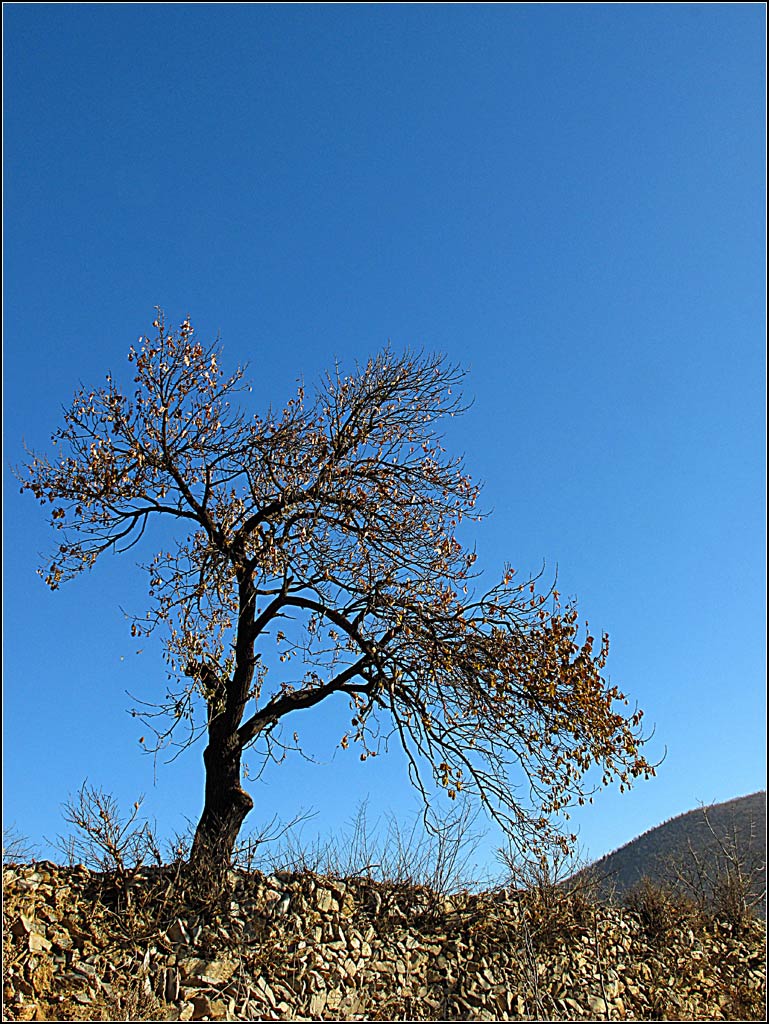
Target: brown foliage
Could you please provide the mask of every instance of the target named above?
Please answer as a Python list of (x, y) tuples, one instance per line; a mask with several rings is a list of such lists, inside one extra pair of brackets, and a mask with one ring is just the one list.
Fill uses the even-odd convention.
[[(129, 550), (157, 518), (168, 519), (180, 530), (176, 544), (165, 544), (148, 563), (150, 608), (132, 621), (132, 635), (145, 636), (162, 626), (172, 692), (154, 711), (143, 712), (161, 746), (207, 735), (205, 807), (193, 848), (193, 860), (208, 854), (227, 860), (252, 801), (241, 787), (243, 750), (255, 743), (265, 759), (279, 759), (286, 747), (278, 729), (286, 716), (340, 694), (351, 707), (350, 723), (338, 739), (342, 749), (358, 742), (362, 761), (381, 753), (392, 736), (406, 751), (412, 780), (428, 800), (425, 768), (452, 799), (462, 790), (474, 793), (507, 831), (530, 843), (550, 834), (550, 815), (589, 795), (584, 775), (597, 765), (605, 785), (615, 778), (623, 788), (654, 769), (640, 753), (640, 711), (627, 712), (625, 695), (603, 679), (609, 638), (580, 637), (577, 608), (531, 578), (518, 582), (510, 566), (489, 591), (473, 592), (475, 553), (457, 538), (461, 522), (477, 518), (478, 487), (441, 445), (440, 420), (461, 413), (461, 371), (438, 356), (385, 350), (347, 377), (337, 369), (324, 379), (311, 400), (301, 387), (280, 413), (248, 416), (238, 403), (247, 386), (242, 368), (227, 376), (220, 367), (220, 352), (198, 342), (188, 319), (173, 333), (158, 312), (155, 338), (143, 337), (129, 353), (135, 384), (132, 398), (109, 375), (104, 387), (78, 391), (53, 439), (59, 458), (33, 454), (19, 475), (25, 489), (51, 510), (51, 523), (62, 535), (57, 554), (41, 574), (52, 589), (90, 566), (107, 550)], [(525, 786), (514, 786), (510, 775), (523, 771)]]

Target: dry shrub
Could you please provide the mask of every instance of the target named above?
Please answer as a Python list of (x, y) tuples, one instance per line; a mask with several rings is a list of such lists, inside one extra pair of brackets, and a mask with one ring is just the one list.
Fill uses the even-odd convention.
[(148, 821), (138, 816), (143, 798), (138, 799), (127, 814), (122, 813), (114, 796), (99, 787), (89, 785), (86, 779), (75, 797), (70, 797), (64, 806), (64, 820), (75, 828), (68, 836), (58, 836), (54, 844), (67, 858), (71, 866), (79, 862), (91, 869), (110, 874), (120, 903), (126, 907), (130, 906), (132, 884), (141, 867), (150, 860), (162, 865), (162, 858), (152, 829)]
[(506, 867), (507, 883), (517, 891), (523, 911), (523, 922), (536, 949), (547, 950), (575, 934), (591, 931), (594, 926), (597, 902), (597, 883), (593, 874), (585, 869), (580, 870), (580, 859), (577, 853), (567, 855), (557, 846), (547, 853), (523, 855), (513, 847), (498, 851), (499, 858)]
[(765, 843), (759, 841), (753, 823), (747, 839), (739, 831), (735, 822), (731, 832), (717, 830), (711, 822), (707, 808), (703, 808), (703, 817), (710, 836), (709, 842), (699, 850), (690, 840), (685, 854), (667, 860), (663, 868), (668, 885), (696, 907), (703, 921), (714, 921), (727, 928), (736, 936), (743, 933), (760, 912), (766, 898), (766, 854)]
[(655, 883), (645, 875), (639, 883), (624, 894), (624, 903), (628, 910), (636, 916), (647, 938), (654, 943), (663, 943), (669, 935), (696, 920), (695, 908), (684, 896), (668, 885)]
[(136, 976), (128, 979), (124, 987), (119, 991), (115, 991), (104, 998), (102, 1019), (110, 1021), (157, 1021), (170, 1018), (168, 1014), (168, 1007), (163, 1006), (152, 991), (146, 972), (140, 969)]
[(471, 860), (481, 834), (473, 828), (479, 813), (463, 803), (442, 822), (426, 822), (418, 816), (410, 825), (404, 825), (391, 815), (370, 823), (367, 801), (363, 801), (343, 832), (331, 838), (318, 837), (308, 842), (303, 840), (300, 831), (291, 829), (298, 819), (280, 833), (279, 842), (260, 851), (261, 856), (252, 856), (248, 864), (266, 872), (279, 871), (295, 874), (308, 873), (339, 879), (362, 879), (392, 886), (428, 889), (437, 896), (477, 887)]
[(3, 825), (2, 854), (2, 861), (3, 865), (26, 863), (32, 859), (35, 853), (35, 847), (17, 828), (15, 824)]

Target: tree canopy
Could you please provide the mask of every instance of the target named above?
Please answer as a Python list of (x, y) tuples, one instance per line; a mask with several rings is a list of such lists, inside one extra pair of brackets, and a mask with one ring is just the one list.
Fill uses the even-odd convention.
[(530, 843), (553, 836), (553, 815), (591, 795), (596, 767), (604, 785), (616, 779), (623, 788), (655, 771), (642, 755), (641, 716), (603, 675), (609, 640), (581, 630), (576, 605), (536, 577), (520, 580), (508, 564), (493, 585), (482, 590), (474, 551), (459, 539), (461, 523), (477, 521), (478, 486), (442, 445), (441, 420), (462, 413), (462, 370), (438, 355), (386, 349), (349, 374), (335, 367), (309, 397), (302, 386), (280, 412), (248, 413), (245, 369), (224, 372), (220, 348), (199, 343), (189, 319), (172, 331), (158, 311), (153, 337), (142, 337), (127, 355), (135, 376), (130, 395), (109, 374), (101, 388), (79, 389), (52, 439), (55, 455), (30, 454), (19, 474), (22, 485), (46, 506), (61, 542), (41, 574), (52, 590), (95, 563), (105, 551), (125, 552), (150, 540), (156, 519), (169, 520), (175, 529), (147, 563), (149, 605), (131, 621), (133, 636), (162, 632), (170, 684), (154, 710), (144, 709), (160, 747), (205, 736), (206, 794), (192, 856), (227, 859), (252, 799), (242, 787), (241, 754), (253, 745), (267, 758), (277, 756), (285, 718), (341, 694), (351, 709), (333, 740), (345, 749), (357, 745), (364, 761), (397, 740), (407, 757), (411, 780), (428, 802), (435, 788), (474, 795), (515, 840)]

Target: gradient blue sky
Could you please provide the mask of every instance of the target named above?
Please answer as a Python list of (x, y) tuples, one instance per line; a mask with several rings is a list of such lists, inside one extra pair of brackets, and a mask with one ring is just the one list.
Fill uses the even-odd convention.
[[(476, 530), (480, 566), (493, 574), (506, 559), (521, 571), (558, 568), (561, 593), (576, 595), (593, 628), (611, 633), (610, 677), (643, 706), (656, 731), (647, 756), (668, 755), (657, 777), (624, 796), (608, 790), (575, 816), (584, 853), (596, 857), (680, 811), (765, 788), (765, 253), (764, 6), (757, 4), (647, 5), (9, 5), (4, 6), (4, 818), (40, 845), (61, 830), (60, 805), (86, 776), (128, 803), (145, 792), (147, 809), (168, 833), (198, 816), (202, 798), (202, 747), (158, 771), (140, 749), (125, 690), (149, 697), (164, 687), (164, 668), (151, 649), (138, 656), (119, 607), (141, 610), (144, 579), (128, 560), (115, 558), (51, 595), (35, 575), (38, 554), (54, 542), (38, 505), (15, 484), (8, 467), (22, 458), (22, 441), (43, 449), (77, 383), (100, 383), (108, 369), (125, 380), (127, 347), (150, 328), (155, 303), (176, 323), (188, 312), (206, 340), (220, 333), (229, 362), (249, 360), (256, 408), (288, 399), (301, 373), (309, 385), (337, 356), (348, 364), (392, 343), (440, 350), (467, 367), (472, 410), (448, 432), (450, 447), (464, 452), (493, 515)], [(297, 724), (318, 765), (291, 760), (251, 787), (257, 803), (249, 823), (314, 807), (310, 832), (337, 830), (367, 794), (372, 808), (408, 817), (417, 807), (398, 756), (366, 763), (334, 750), (341, 728), (325, 710)]]

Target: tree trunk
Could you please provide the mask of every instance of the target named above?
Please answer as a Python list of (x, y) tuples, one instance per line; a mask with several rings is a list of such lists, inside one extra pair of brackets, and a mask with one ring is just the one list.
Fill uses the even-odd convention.
[(215, 740), (212, 736), (203, 754), (206, 772), (204, 809), (197, 827), (190, 858), (190, 867), (197, 872), (218, 875), (229, 868), (235, 843), (245, 817), (253, 807), (253, 800), (241, 786), (241, 748), (235, 735), (222, 739)]

